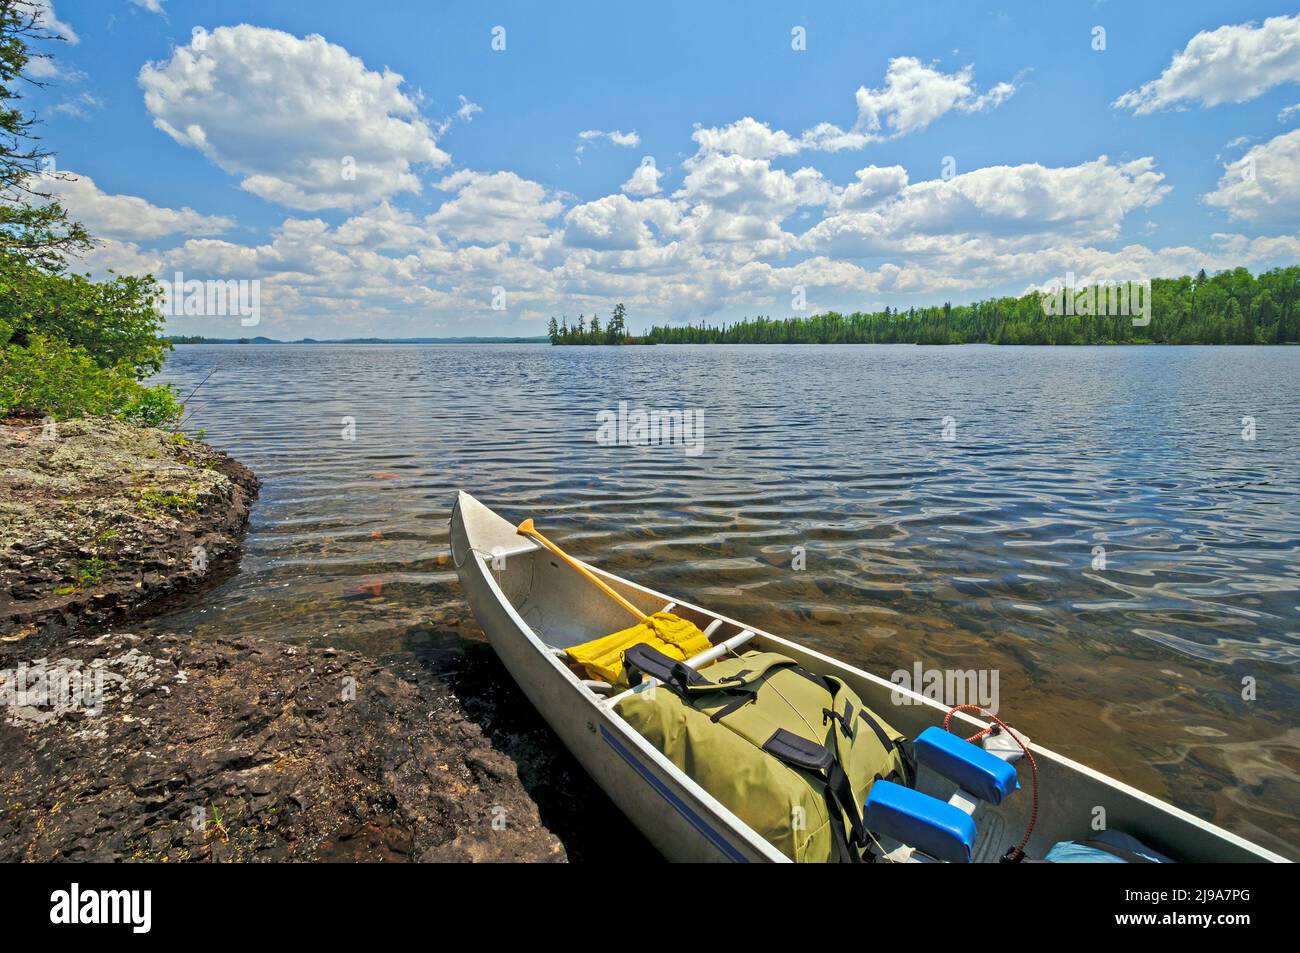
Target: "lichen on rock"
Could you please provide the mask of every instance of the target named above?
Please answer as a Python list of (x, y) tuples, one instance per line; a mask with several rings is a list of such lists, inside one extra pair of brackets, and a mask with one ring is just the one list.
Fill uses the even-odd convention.
[(27, 420), (0, 423), (0, 638), (15, 638), (52, 630), (64, 632), (125, 617), (163, 596), (204, 583), (236, 549), (258, 484), (252, 473), (227, 455), (181, 434), (132, 426), (107, 417), (48, 424)]

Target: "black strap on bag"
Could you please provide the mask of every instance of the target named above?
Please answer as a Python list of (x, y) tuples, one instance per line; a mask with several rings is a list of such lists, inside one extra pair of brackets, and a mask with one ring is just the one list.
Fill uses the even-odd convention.
[(895, 747), (895, 743), (886, 732), (870, 711), (863, 707), (859, 712), (859, 719), (868, 725), (876, 736), (887, 753), (892, 753)]
[[(828, 814), (832, 819), (831, 829), (840, 858), (859, 862), (868, 838), (850, 781), (840, 762), (835, 727), (831, 726), (826, 744), (818, 744), (785, 729), (777, 729), (761, 748), (784, 763), (817, 774), (823, 783), (823, 794), (827, 802)], [(848, 821), (849, 837), (844, 836), (844, 818)]]
[(728, 705), (722, 715), (715, 716), (714, 720), (757, 698), (756, 682), (777, 668), (797, 667), (793, 660), (778, 658), (770, 660), (766, 667), (756, 670), (746, 670), (721, 678), (717, 682), (711, 681), (681, 661), (674, 659), (645, 643), (639, 643), (625, 650), (623, 659), (629, 682), (632, 687), (639, 685), (644, 675), (655, 678), (684, 698), (692, 698), (711, 692), (719, 692), (740, 696), (738, 702)]
[(778, 728), (768, 740), (763, 744), (762, 749), (787, 764), (820, 774), (826, 773), (835, 761), (834, 754), (827, 746), (815, 743), (783, 728)]
[(652, 677), (682, 694), (691, 686), (713, 686), (712, 682), (680, 661), (673, 659), (646, 643), (638, 643), (625, 651), (623, 660), (630, 687), (637, 687), (645, 676)]
[(715, 711), (710, 717), (711, 722), (716, 724), (723, 718), (747, 704), (756, 701), (758, 693), (757, 689), (742, 686), (738, 686), (733, 688), (725, 689), (736, 696), (729, 702)]
[(837, 723), (843, 736), (852, 740), (855, 734), (852, 719), (852, 715), (854, 711), (851, 700), (845, 699), (845, 711), (841, 713), (836, 711), (832, 708), (823, 708), (822, 713), (824, 726), (828, 723)]
[(905, 740), (896, 741), (887, 734), (881, 724), (865, 706), (858, 713), (858, 718), (869, 726), (885, 749), (888, 754), (898, 749), (902, 763), (902, 780), (905, 786), (914, 789), (916, 780), (916, 761), (914, 749), (910, 743)]
[(865, 848), (868, 840), (860, 805), (854, 793), (851, 782), (842, 765), (843, 754), (839, 746), (846, 741), (844, 737), (837, 734), (833, 726), (828, 735), (826, 744), (834, 752), (834, 762), (827, 776), (828, 790), (832, 791), (849, 823), (852, 841), (858, 848)]
[(911, 742), (904, 740), (898, 742), (897, 746), (901, 755), (903, 771), (903, 782), (906, 787), (915, 788), (917, 773), (917, 762), (914, 747)]

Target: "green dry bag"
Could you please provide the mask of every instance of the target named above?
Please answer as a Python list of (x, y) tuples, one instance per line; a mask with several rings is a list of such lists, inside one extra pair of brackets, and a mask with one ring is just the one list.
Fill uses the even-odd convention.
[(785, 855), (798, 862), (860, 861), (868, 839), (861, 820), (861, 808), (872, 785), (880, 777), (911, 785), (915, 774), (904, 736), (862, 705), (858, 695), (838, 678), (815, 675), (790, 658), (776, 653), (754, 652), (717, 662), (700, 673), (642, 643), (627, 650), (623, 659), (634, 686), (643, 674), (656, 678), (660, 685), (625, 697), (615, 709), (638, 732), (695, 781)]

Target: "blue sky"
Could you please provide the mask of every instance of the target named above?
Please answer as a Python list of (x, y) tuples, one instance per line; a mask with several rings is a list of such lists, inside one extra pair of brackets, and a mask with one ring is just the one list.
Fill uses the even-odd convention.
[[(974, 3), (660, 4), (651, 9), (601, 3), (404, 4), (392, 2), (283, 4), (165, 0), (53, 0), (51, 21), (74, 42), (52, 45), (51, 86), (29, 98), (60, 167), (80, 179), (58, 187), (67, 205), (105, 240), (84, 267), (262, 283), (261, 333), (276, 337), (541, 333), (550, 314), (602, 313), (625, 300), (632, 326), (793, 312), (800, 287), (809, 308), (866, 309), (1019, 293), (1063, 275), (1138, 278), (1244, 265), (1254, 270), (1297, 261), (1300, 182), (1300, 97), (1300, 16), (1280, 3)], [(171, 331), (227, 336), (246, 332), (230, 316), (172, 318)], [(793, 28), (803, 27), (807, 49), (792, 50)], [(491, 49), (496, 26), (504, 27), (505, 50)], [(659, 174), (635, 173), (647, 156)], [(343, 178), (346, 155), (359, 174)]]

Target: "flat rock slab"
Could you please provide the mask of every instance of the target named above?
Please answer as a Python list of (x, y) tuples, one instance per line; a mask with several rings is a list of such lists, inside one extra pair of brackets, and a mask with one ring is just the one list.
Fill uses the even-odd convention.
[(259, 485), (252, 472), (224, 453), (175, 433), (131, 426), (107, 417), (45, 424), (35, 420), (0, 423), (0, 639), (19, 639), (38, 634), (62, 634), (123, 619), (168, 596), (207, 584), (234, 559)]
[(562, 843), (543, 826), (510, 758), (495, 750), (440, 683), (418, 673), (400, 676), (359, 654), (251, 639), (201, 642), (170, 634), (142, 636), (116, 632), (92, 637), (0, 643), (0, 861), (226, 861), (289, 860), (564, 861)]

